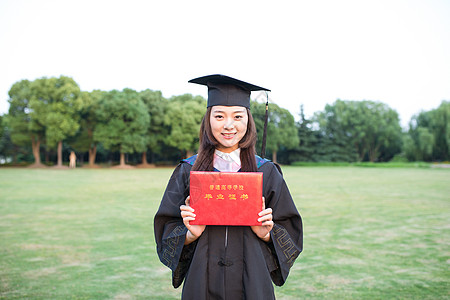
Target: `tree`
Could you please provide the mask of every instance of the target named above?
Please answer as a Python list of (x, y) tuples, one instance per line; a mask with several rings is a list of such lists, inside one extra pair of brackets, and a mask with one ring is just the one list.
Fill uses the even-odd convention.
[(296, 125), (297, 129), (297, 133), (299, 140), (299, 144), (288, 152), (288, 162), (300, 161), (307, 162), (314, 161), (314, 156), (316, 152), (316, 148), (317, 138), (315, 133), (313, 129), (313, 121), (305, 117), (304, 112), (303, 105), (301, 105), (300, 110), (300, 120)]
[(170, 127), (169, 135), (167, 137), (167, 144), (184, 152), (188, 158), (198, 148), (198, 139), (201, 121), (205, 113), (206, 100), (200, 96), (193, 96), (189, 94), (183, 94), (185, 95), (170, 97), (168, 105), (168, 109), (164, 119), (164, 124)]
[(80, 98), (80, 89), (78, 85), (71, 77), (61, 76), (58, 78), (54, 77), (48, 78), (44, 77), (36, 80), (31, 83), (30, 87), (32, 91), (32, 96), (30, 102), (30, 115), (40, 123), (45, 129), (45, 134), (46, 142), (49, 147), (53, 147), (57, 144), (57, 167), (62, 167), (62, 144), (63, 140), (76, 134), (79, 127), (79, 112), (82, 107), (82, 102)]
[[(7, 133), (7, 130), (3, 115), (0, 115), (0, 160), (6, 160), (7, 157), (5, 149), (6, 149), (4, 141), (5, 137)], [(9, 132), (8, 134), (8, 139), (9, 137)]]
[(36, 114), (33, 114), (30, 105), (33, 94), (32, 82), (26, 80), (22, 80), (14, 84), (9, 91), (9, 99), (8, 101), (10, 105), (9, 110), (8, 119), (12, 143), (19, 146), (25, 146), (31, 142), (33, 156), (35, 161), (32, 167), (43, 167), (40, 155), (40, 146), (45, 137), (45, 125), (37, 118)]
[(330, 105), (326, 104), (325, 111), (316, 114), (321, 128), (333, 141), (338, 141), (344, 145), (351, 145), (356, 153), (358, 153), (358, 162), (367, 159), (373, 162), (379, 160), (381, 155), (380, 150), (384, 147), (386, 148), (396, 146), (401, 138), (401, 129), (397, 112), (393, 110), (383, 103), (371, 101), (343, 101), (338, 99), (334, 104)]
[(441, 161), (445, 161), (450, 160), (450, 101), (443, 101), (439, 107), (430, 111), (421, 113), (417, 118), (417, 128), (423, 127), (427, 128), (429, 133), (433, 136), (432, 150), (432, 154), (430, 160)]
[(314, 118), (314, 122), (318, 128), (314, 133), (315, 143), (313, 157), (313, 161), (332, 162), (353, 162), (358, 160), (358, 155), (353, 145), (349, 143), (346, 139), (341, 137), (339, 134), (327, 132), (324, 128), (319, 126), (319, 120), (318, 115), (320, 115), (320, 112), (315, 114)]
[(445, 161), (450, 159), (450, 101), (443, 101), (440, 106), (436, 109), (428, 111), (424, 111), (412, 117), (409, 126), (408, 134), (405, 138), (404, 143), (404, 152), (409, 160), (419, 160), (430, 161), (434, 160), (439, 161)]
[[(269, 106), (267, 132), (266, 147), (272, 154), (272, 160), (277, 163), (277, 153), (281, 147), (289, 149), (296, 147), (299, 143), (299, 139), (297, 134), (297, 130), (294, 119), (288, 110), (279, 107), (278, 105), (271, 103)], [(252, 100), (251, 105), (252, 116), (254, 117), (257, 130), (258, 140), (258, 148), (261, 148), (262, 138), (263, 137), (265, 113), (266, 108), (264, 103), (259, 103)]]
[(145, 136), (148, 130), (149, 122), (149, 115), (146, 107), (140, 98), (138, 93), (131, 89), (125, 89), (122, 91), (115, 90), (105, 93), (99, 102), (97, 113), (97, 117), (98, 123), (94, 131), (94, 140), (101, 142), (106, 149), (120, 151), (120, 167), (125, 167), (125, 153), (142, 152), (146, 147), (146, 141)]
[(414, 137), (408, 134), (404, 140), (404, 150), (409, 161), (430, 161), (432, 156), (433, 147), (434, 141), (434, 137), (427, 128), (423, 127), (419, 127), (415, 129)]
[(147, 158), (147, 148), (153, 154), (161, 151), (166, 137), (169, 133), (169, 127), (164, 125), (164, 121), (165, 117), (168, 107), (168, 103), (167, 99), (163, 98), (161, 91), (154, 91), (147, 89), (139, 93), (141, 99), (146, 106), (150, 117), (150, 126), (148, 127), (148, 131), (146, 135), (146, 148), (142, 154), (142, 165), (144, 166), (148, 165)]
[(9, 127), (7, 123), (8, 121), (7, 117), (3, 115), (0, 115), (0, 164), (4, 162), (9, 162), (11, 158), (12, 157), (13, 157), (13, 161), (16, 162), (16, 152), (14, 148), (14, 146), (11, 140)]
[(433, 158), (436, 160), (446, 161), (450, 160), (450, 101), (442, 101), (441, 105), (436, 109), (431, 111), (431, 118), (432, 122), (431, 131), (434, 137)]
[(95, 163), (97, 151), (98, 141), (94, 139), (94, 133), (95, 129), (99, 122), (97, 118), (97, 111), (101, 108), (99, 107), (100, 99), (107, 93), (99, 90), (95, 90), (91, 92), (81, 92), (81, 99), (83, 102), (82, 108), (80, 112), (80, 128), (75, 137), (68, 142), (77, 152), (88, 152), (89, 167), (95, 167)]

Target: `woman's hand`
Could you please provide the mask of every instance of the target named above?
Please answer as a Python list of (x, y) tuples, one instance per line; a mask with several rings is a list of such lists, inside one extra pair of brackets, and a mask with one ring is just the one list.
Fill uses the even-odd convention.
[(265, 209), (265, 200), (263, 196), (262, 198), (263, 205), (263, 209), (258, 215), (261, 217), (257, 219), (259, 220), (257, 221), (262, 222), (262, 226), (251, 226), (252, 231), (261, 239), (266, 242), (270, 242), (270, 231), (272, 230), (274, 223), (272, 220), (273, 216), (272, 215), (272, 209), (270, 208)]
[(181, 217), (183, 218), (183, 222), (186, 227), (187, 227), (188, 231), (186, 235), (185, 243), (183, 244), (187, 245), (191, 243), (200, 237), (206, 227), (206, 225), (190, 225), (190, 221), (195, 220), (195, 218), (194, 209), (190, 207), (190, 196), (188, 196), (185, 201), (185, 205), (180, 205)]

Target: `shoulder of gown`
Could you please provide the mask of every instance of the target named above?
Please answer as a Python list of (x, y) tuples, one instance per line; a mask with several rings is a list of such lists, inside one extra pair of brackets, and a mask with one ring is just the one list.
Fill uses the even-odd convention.
[(188, 164), (192, 166), (193, 166), (196, 160), (197, 156), (197, 155), (198, 154), (194, 155), (188, 158), (181, 160), (180, 164), (181, 163), (183, 163), (183, 162)]

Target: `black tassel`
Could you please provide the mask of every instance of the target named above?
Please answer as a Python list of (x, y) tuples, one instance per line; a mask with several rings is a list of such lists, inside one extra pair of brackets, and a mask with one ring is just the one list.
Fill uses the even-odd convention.
[(266, 92), (267, 99), (266, 102), (266, 107), (265, 116), (264, 127), (262, 143), (261, 154), (261, 158), (265, 158), (266, 139), (267, 133), (268, 114), (268, 93)]

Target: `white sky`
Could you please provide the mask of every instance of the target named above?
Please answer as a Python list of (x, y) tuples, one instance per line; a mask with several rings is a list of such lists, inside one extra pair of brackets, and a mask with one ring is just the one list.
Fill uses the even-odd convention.
[(0, 114), (8, 112), (8, 92), (13, 83), (21, 80), (64, 75), (72, 77), (86, 92), (95, 89), (109, 90), (128, 87), (139, 91), (148, 88), (162, 91), (165, 97), (187, 93), (207, 97), (206, 88), (187, 83), (190, 78), (218, 73), (227, 75), (271, 89), (270, 97), (280, 106), (289, 109), (297, 119), (300, 104), (304, 104), (305, 114), (309, 116), (339, 98), (343, 100), (377, 100), (386, 103), (400, 114), (402, 126), (406, 126), (413, 114), (438, 107), (442, 100), (450, 100), (450, 0), (388, 0), (366, 1), (362, 0), (276, 1), (213, 1), (142, 1), (80, 0), (74, 1), (54, 0), (0, 0)]

